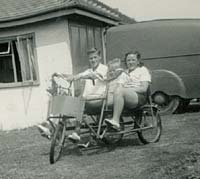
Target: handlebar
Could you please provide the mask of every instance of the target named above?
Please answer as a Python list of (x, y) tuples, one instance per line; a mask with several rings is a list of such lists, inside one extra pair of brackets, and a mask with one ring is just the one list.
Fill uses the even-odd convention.
[[(55, 74), (52, 74), (51, 80), (55, 82), (56, 82), (55, 79), (55, 77), (60, 78), (68, 82), (69, 84), (69, 86), (67, 88), (63, 87), (61, 88), (66, 89), (72, 88), (71, 87), (74, 80), (67, 80), (67, 75), (63, 76), (65, 75), (61, 74), (53, 73)], [(69, 74), (69, 76), (70, 76), (70, 75)]]
[[(74, 81), (71, 81), (67, 80), (67, 79), (64, 75), (55, 73), (53, 75), (52, 73), (51, 80), (51, 87), (48, 89), (46, 90), (52, 95), (61, 95), (65, 94), (66, 95), (70, 95), (71, 97), (72, 93), (72, 89), (71, 91), (72, 83)], [(59, 80), (62, 79), (61, 81)]]

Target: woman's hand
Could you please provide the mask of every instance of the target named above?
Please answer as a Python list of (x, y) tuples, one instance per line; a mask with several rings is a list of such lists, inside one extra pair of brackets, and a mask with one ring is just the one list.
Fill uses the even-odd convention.
[(65, 77), (66, 80), (70, 82), (75, 81), (76, 80), (74, 75), (69, 75)]
[(60, 77), (61, 75), (61, 73), (58, 73), (56, 72), (52, 74), (52, 77)]
[(148, 92), (147, 91), (149, 84), (149, 82), (145, 81), (141, 81), (143, 82), (140, 82), (139, 86), (138, 84), (130, 83), (124, 85), (125, 88), (131, 88), (137, 92), (142, 93)]

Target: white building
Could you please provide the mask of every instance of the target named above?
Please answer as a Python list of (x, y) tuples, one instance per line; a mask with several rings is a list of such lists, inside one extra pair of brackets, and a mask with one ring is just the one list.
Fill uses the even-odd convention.
[(46, 91), (51, 75), (55, 72), (61, 72), (70, 74), (79, 72), (87, 68), (88, 65), (86, 51), (92, 47), (100, 48), (105, 57), (104, 38), (104, 33), (106, 28), (115, 25), (134, 22), (134, 20), (128, 17), (100, 2), (96, 0), (17, 0), (13, 1), (1, 0), (0, 5), (0, 97), (1, 101), (0, 108), (0, 130), (7, 130), (28, 127), (44, 121), (47, 117), (48, 101), (49, 97)]

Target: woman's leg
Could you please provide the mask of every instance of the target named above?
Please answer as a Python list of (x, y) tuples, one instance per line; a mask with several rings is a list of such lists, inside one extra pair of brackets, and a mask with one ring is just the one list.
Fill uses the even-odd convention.
[(138, 103), (138, 96), (136, 92), (131, 88), (126, 88), (120, 87), (115, 90), (113, 100), (114, 104), (113, 105), (113, 116), (112, 120), (113, 120), (119, 124), (119, 120), (125, 105), (128, 108), (133, 108), (137, 107)]
[(113, 120), (119, 124), (119, 119), (121, 114), (124, 107), (124, 92), (123, 87), (121, 87), (117, 88), (114, 92), (113, 101), (113, 116), (112, 120)]

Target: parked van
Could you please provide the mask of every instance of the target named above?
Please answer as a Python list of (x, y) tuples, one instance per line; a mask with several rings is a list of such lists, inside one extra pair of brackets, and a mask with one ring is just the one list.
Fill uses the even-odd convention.
[(125, 53), (132, 51), (140, 51), (144, 65), (150, 69), (152, 73), (152, 93), (153, 101), (158, 104), (162, 114), (174, 113), (178, 109), (182, 109), (186, 107), (193, 98), (200, 98), (200, 20), (181, 20), (159, 20), (142, 22), (129, 25), (122, 25), (108, 29), (106, 37), (106, 50), (107, 60), (110, 60), (116, 57), (124, 58)]

